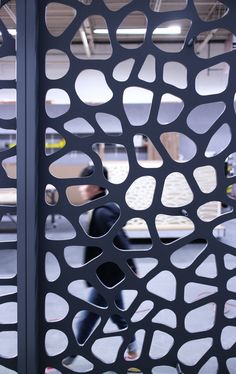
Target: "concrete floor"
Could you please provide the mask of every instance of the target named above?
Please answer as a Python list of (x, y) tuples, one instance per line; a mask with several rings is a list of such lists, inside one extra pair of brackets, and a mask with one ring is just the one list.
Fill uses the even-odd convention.
[[(214, 323), (215, 309), (214, 303), (209, 303), (203, 309), (193, 312), (186, 321), (189, 330), (193, 332), (201, 328), (207, 330)], [(180, 249), (173, 254), (171, 259), (176, 268), (184, 269), (189, 266), (204, 248), (204, 243), (194, 243)], [(175, 280), (171, 273), (166, 271), (148, 285), (150, 291), (172, 301), (175, 287)], [(115, 360), (115, 355), (120, 343), (119, 338), (109, 338), (109, 341), (94, 345), (94, 353), (108, 363)], [(0, 278), (8, 278), (16, 274), (16, 251), (6, 250), (0, 252)], [(50, 295), (46, 301), (46, 318), (50, 320), (60, 318), (67, 313), (67, 304), (63, 299), (59, 300), (55, 295)], [(17, 353), (17, 337), (15, 332), (0, 333), (0, 356), (7, 357), (14, 357)], [(155, 359), (164, 355), (169, 349), (172, 342), (169, 335), (159, 333), (152, 345), (150, 353)], [(205, 342), (195, 346), (189, 346), (181, 350), (179, 358), (188, 365), (192, 365), (199, 355), (210, 343), (207, 339)], [(14, 323), (17, 319), (17, 308), (16, 303), (0, 304), (0, 323)], [(210, 286), (201, 287), (200, 285), (193, 285), (186, 287), (185, 298), (189, 303), (204, 294), (210, 294), (217, 291)], [(55, 331), (46, 340), (46, 348), (52, 355), (66, 345), (65, 338)], [(62, 220), (57, 220), (55, 228), (48, 222), (47, 235), (52, 238), (60, 236), (64, 238), (70, 236), (70, 230)], [(82, 251), (78, 251), (78, 247), (70, 247), (65, 252), (66, 261), (73, 267), (79, 267), (82, 262)], [(236, 248), (236, 241), (235, 220), (225, 224), (226, 230), (226, 235), (221, 241)], [(155, 259), (148, 258), (148, 253), (145, 258), (137, 261), (139, 276), (142, 277), (156, 265)], [(77, 281), (72, 283), (69, 290), (73, 295), (86, 299), (88, 295), (88, 289), (82, 281)], [(70, 369), (76, 372), (87, 372), (92, 366), (84, 359), (78, 356)], [(199, 269), (199, 274), (215, 274), (216, 270), (214, 257), (210, 256), (204, 264)], [(49, 255), (47, 258), (46, 271), (49, 278), (56, 276), (59, 270), (53, 257)], [(133, 320), (141, 320), (153, 307), (152, 301), (148, 301), (133, 315)], [(156, 318), (159, 322), (163, 320), (164, 324), (174, 327), (176, 322), (174, 312), (166, 312)], [(215, 360), (211, 359), (200, 374), (217, 374), (217, 365)], [(236, 301), (232, 300), (226, 307), (226, 312), (229, 319), (229, 326), (232, 318), (236, 318)], [(152, 374), (173, 374), (177, 371), (171, 367), (163, 366), (153, 369)], [(224, 347), (232, 345), (232, 339), (235, 343), (235, 332), (229, 330), (224, 333)], [(0, 286), (0, 296), (15, 292), (16, 288), (12, 286)], [(0, 241), (16, 239), (16, 233), (0, 233)], [(232, 269), (236, 269), (236, 257), (230, 256), (227, 260), (227, 266)], [(236, 374), (236, 353), (235, 359), (231, 360), (228, 367), (230, 374)], [(131, 291), (123, 294), (126, 306), (130, 303), (132, 296)], [(143, 332), (139, 331), (136, 336), (140, 350), (143, 342)], [(10, 374), (14, 372), (0, 366), (0, 374)], [(106, 327), (108, 332), (114, 330), (114, 326), (110, 321)], [(231, 285), (236, 293), (236, 278)], [(79, 317), (75, 316), (74, 325)], [(114, 374), (110, 370), (105, 374)], [(139, 244), (135, 244), (136, 249)], [(131, 366), (136, 366), (133, 362)], [(55, 374), (60, 372), (55, 370)]]

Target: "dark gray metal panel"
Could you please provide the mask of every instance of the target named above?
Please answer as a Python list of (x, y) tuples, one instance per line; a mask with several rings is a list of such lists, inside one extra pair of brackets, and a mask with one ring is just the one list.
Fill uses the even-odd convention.
[(26, 0), (17, 3), (18, 34), (17, 39), (17, 103), (17, 125), (18, 129), (17, 144), (18, 149), (17, 156), (17, 184), (18, 206), (18, 222), (17, 226), (18, 236), (18, 373), (38, 373), (38, 320), (37, 295), (38, 291), (37, 282), (38, 231), (38, 208), (37, 201), (38, 179), (38, 142), (37, 138), (38, 120), (38, 78), (37, 55), (37, 37), (38, 33), (37, 28), (37, 0)]
[[(212, 357), (217, 357), (218, 373), (229, 373), (226, 363), (228, 358), (235, 357), (234, 346), (227, 350), (222, 347), (221, 339), (223, 330), (229, 324), (224, 315), (225, 302), (236, 295), (225, 288), (227, 281), (235, 271), (230, 274), (224, 263), (224, 254), (234, 254), (234, 248), (221, 243), (213, 236), (213, 228), (227, 220), (235, 218), (235, 201), (229, 201), (233, 211), (204, 223), (197, 215), (198, 207), (209, 201), (229, 202), (226, 191), (228, 181), (224, 173), (224, 162), (227, 156), (235, 151), (235, 112), (233, 108), (233, 99), (235, 91), (235, 52), (204, 60), (196, 56), (191, 41), (203, 31), (223, 27), (236, 34), (235, 23), (236, 3), (226, 1), (230, 12), (222, 19), (206, 24), (198, 18), (193, 1), (189, 1), (185, 10), (166, 14), (151, 12), (148, 1), (134, 1), (115, 14), (108, 10), (103, 1), (95, 0), (88, 6), (74, 0), (58, 1), (78, 11), (74, 20), (61, 37), (54, 37), (48, 32), (45, 22), (45, 10), (50, 0), (40, 1), (40, 65), (42, 69), (40, 76), (40, 178), (39, 183), (40, 223), (40, 370), (43, 374), (46, 365), (54, 367), (62, 373), (69, 373), (73, 371), (63, 367), (62, 361), (66, 356), (79, 354), (94, 364), (93, 374), (109, 372), (126, 373), (130, 366), (138, 367), (145, 373), (151, 373), (153, 368), (164, 364), (175, 368), (179, 360), (184, 373), (198, 373), (204, 364)], [(68, 202), (65, 192), (67, 187), (85, 183), (81, 178), (58, 178), (50, 174), (49, 168), (52, 163), (73, 150), (79, 150), (90, 156), (97, 170), (89, 179), (89, 183), (108, 187), (109, 195), (103, 198), (103, 202), (113, 201), (120, 206), (121, 216), (114, 228), (102, 238), (87, 237), (78, 221), (83, 212), (101, 205), (101, 200), (77, 207)], [(150, 138), (165, 161), (160, 169), (143, 169), (136, 160), (132, 140), (138, 129), (130, 124), (123, 107), (122, 98), (124, 90), (131, 86), (137, 86), (151, 90), (154, 94), (149, 119), (139, 130)], [(123, 132), (118, 142), (126, 147), (130, 168), (129, 176), (118, 188), (105, 180), (101, 171), (102, 161), (92, 149), (92, 144), (111, 142), (111, 136), (100, 129), (95, 117), (98, 111), (115, 115), (122, 122)], [(110, 32), (113, 54), (107, 61), (75, 59), (70, 50), (71, 39), (84, 20), (91, 14), (100, 14), (105, 18)], [(210, 140), (220, 123), (202, 136), (189, 129), (187, 125), (187, 117), (192, 110), (199, 105), (223, 100), (228, 105), (220, 121), (228, 123), (231, 129), (232, 138), (228, 146), (214, 157), (208, 159), (204, 153)], [(103, 73), (114, 97), (106, 103), (93, 106), (83, 102), (75, 93), (75, 79), (84, 69), (97, 69)], [(136, 250), (131, 254), (125, 251), (118, 251), (113, 242), (115, 234), (126, 222), (137, 215), (147, 221), (153, 244), (148, 252)], [(177, 19), (192, 19), (192, 25), (181, 52), (168, 54), (160, 49), (151, 42), (152, 30), (162, 22)], [(149, 53), (155, 57), (157, 70), (161, 73), (165, 62), (172, 60), (180, 62), (188, 69), (188, 87), (182, 90), (165, 84), (160, 73), (154, 82), (150, 83), (138, 80), (138, 72)], [(135, 49), (125, 49), (118, 44), (115, 35), (115, 30), (129, 12), (140, 10), (147, 16), (148, 31), (142, 47)], [(116, 332), (123, 340), (115, 361), (109, 364), (93, 354), (92, 346), (98, 339), (115, 336), (114, 332), (105, 334), (103, 329), (111, 313), (121, 313), (128, 322), (128, 330)], [(210, 96), (197, 94), (195, 87), (195, 79), (199, 71), (226, 60), (231, 67), (230, 78), (226, 91)], [(172, 172), (182, 172), (194, 193), (194, 200), (182, 209), (165, 206), (160, 199), (166, 177)], [(155, 227), (156, 214), (184, 215), (185, 211), (194, 225), (194, 232), (168, 245), (162, 241)], [(137, 212), (126, 205), (124, 193), (134, 180), (145, 175), (153, 176), (158, 184), (152, 205), (146, 210)], [(193, 140), (197, 147), (197, 154), (186, 163), (178, 163), (170, 157), (160, 140), (161, 133), (175, 131), (183, 133)], [(78, 346), (73, 333), (72, 326), (75, 315), (83, 309), (96, 311), (101, 317), (101, 323), (84, 346)], [(184, 318), (194, 309), (213, 302), (217, 307), (213, 329), (194, 332), (187, 331)], [(55, 81), (44, 78), (45, 54), (50, 49), (59, 49), (65, 52), (70, 60), (70, 68), (66, 76)], [(69, 293), (68, 286), (75, 280), (89, 280), (107, 301), (109, 308), (104, 311)], [(156, 121), (161, 96), (168, 91), (182, 99), (185, 105), (179, 117), (164, 127)], [(99, 246), (103, 251), (102, 256), (77, 269), (69, 266), (64, 257), (65, 246)], [(184, 269), (174, 266), (170, 258), (177, 250), (198, 239), (205, 240), (207, 244), (202, 255), (190, 266)], [(45, 95), (49, 88), (59, 88), (65, 90), (70, 97), (71, 105), (66, 113), (55, 118), (50, 117), (45, 110)], [(113, 289), (108, 289), (100, 282), (96, 269), (107, 261), (107, 255), (126, 273), (126, 278)], [(167, 270), (176, 282), (176, 292), (174, 298), (170, 300), (148, 291), (146, 283)], [(47, 219), (52, 213), (64, 216), (73, 226), (75, 236), (68, 239), (47, 236)], [(211, 165), (216, 171), (218, 187), (208, 195), (200, 191), (193, 177), (193, 171), (200, 166)], [(60, 295), (69, 305), (68, 313), (60, 319), (45, 321), (45, 303), (49, 293)], [(127, 258), (132, 257), (150, 257), (158, 260), (158, 266), (142, 279), (135, 276), (127, 265)], [(80, 139), (66, 132), (63, 124), (76, 117), (83, 117), (93, 126), (95, 133), (91, 137)], [(56, 129), (66, 140), (66, 147), (52, 155), (46, 157), (43, 143), (47, 126)], [(124, 360), (124, 352), (134, 332), (145, 329), (145, 336), (140, 358), (132, 364)], [(159, 357), (150, 357), (150, 346), (156, 330), (173, 338), (173, 344), (166, 353)], [(190, 282), (217, 287), (217, 292), (202, 299), (187, 303), (185, 292)], [(135, 66), (128, 80), (118, 84), (112, 76), (113, 69), (119, 62), (131, 57), (135, 59)], [(128, 310), (122, 312), (115, 306), (114, 297), (120, 290), (137, 290), (137, 297)], [(211, 254), (216, 255), (217, 276), (211, 280), (207, 277), (199, 278), (195, 270)], [(175, 313), (177, 320), (176, 329), (161, 323), (154, 324), (152, 320), (158, 313), (167, 309)], [(190, 342), (199, 340), (210, 345), (194, 365), (187, 365), (192, 352)], [(54, 279), (48, 279), (44, 272), (47, 253), (53, 254), (60, 268), (60, 274)], [(132, 322), (131, 318), (140, 304), (146, 300), (152, 301), (154, 306), (144, 321)], [(52, 207), (45, 202), (45, 187), (48, 183), (54, 185), (59, 193), (59, 201)], [(45, 338), (48, 333), (60, 337), (61, 349), (45, 351)], [(188, 354), (180, 355), (186, 344), (190, 344)], [(235, 326), (235, 319), (229, 325)]]

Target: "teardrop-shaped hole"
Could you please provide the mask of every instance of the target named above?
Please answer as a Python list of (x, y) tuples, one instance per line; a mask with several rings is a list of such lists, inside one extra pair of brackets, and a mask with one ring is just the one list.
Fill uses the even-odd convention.
[(165, 180), (162, 193), (161, 200), (162, 204), (167, 207), (181, 207), (186, 205), (192, 202), (193, 198), (193, 193), (184, 175), (178, 172), (175, 172), (168, 175)]
[[(184, 364), (192, 367), (198, 363), (212, 346), (213, 342), (213, 338), (204, 338), (200, 339), (190, 340), (182, 345), (178, 352), (178, 359)], [(193, 352), (196, 354), (192, 355), (191, 355), (187, 352)]]
[[(152, 39), (154, 45), (163, 52), (176, 53), (180, 52), (183, 48), (189, 32), (192, 22), (191, 20), (187, 19), (180, 19), (173, 21), (168, 21), (161, 24), (153, 30)], [(177, 43), (170, 43), (170, 41), (176, 41), (176, 35), (181, 35), (181, 40)], [(163, 43), (163, 41), (168, 41), (167, 43)]]
[(221, 202), (219, 201), (210, 201), (206, 203), (201, 205), (198, 209), (197, 212), (198, 217), (203, 221), (206, 222), (210, 222), (215, 219), (221, 215)]
[[(147, 122), (149, 118), (151, 109), (151, 105), (153, 98), (153, 92), (147, 89), (133, 86), (134, 87), (129, 87), (124, 90), (123, 99), (123, 101), (125, 113), (131, 125), (136, 126), (141, 126), (147, 123)], [(145, 105), (140, 106), (139, 111), (135, 113), (134, 114), (134, 110), (133, 105), (127, 103), (135, 103), (133, 102), (145, 104)]]
[(137, 179), (131, 184), (127, 191), (125, 195), (125, 200), (127, 204), (131, 209), (138, 210), (145, 210), (149, 208), (152, 204), (153, 202), (153, 198), (156, 186), (156, 181), (154, 177), (150, 176), (145, 176)]
[(141, 167), (149, 169), (154, 168), (158, 168), (162, 166), (163, 164), (163, 160), (160, 154), (149, 137), (143, 134), (138, 134), (134, 135), (133, 141), (135, 149), (136, 157), (138, 163)]
[[(104, 17), (98, 14), (92, 14), (91, 11), (89, 17), (85, 19), (76, 32), (73, 37), (70, 45), (70, 49), (73, 55), (77, 58), (81, 60), (105, 60), (110, 58), (113, 52), (106, 20)], [(91, 26), (91, 20), (94, 20), (93, 24)], [(103, 44), (101, 49), (100, 44)]]
[(149, 355), (151, 359), (159, 359), (166, 356), (171, 349), (174, 344), (174, 340), (172, 336), (169, 334), (165, 332), (159, 330), (155, 330), (157, 331), (154, 331), (152, 340), (150, 348)]
[(191, 282), (187, 283), (184, 289), (184, 301), (187, 303), (192, 303), (208, 297), (218, 292), (218, 287), (213, 286), (206, 284), (194, 282)]
[[(107, 82), (104, 74), (100, 70), (92, 69), (86, 69), (80, 72), (75, 82), (75, 89), (78, 96), (81, 101), (90, 106), (97, 105), (101, 105), (107, 103), (113, 97), (113, 93), (109, 86)], [(91, 86), (93, 88), (91, 91)]]
[[(74, 364), (76, 365), (76, 367), (74, 366), (70, 369), (74, 372), (77, 373), (86, 373), (92, 371), (94, 368), (94, 364), (93, 364), (88, 360), (84, 357), (80, 355), (76, 355), (74, 360), (75, 360)], [(68, 365), (66, 365), (66, 361), (67, 357), (62, 360), (62, 365), (66, 367), (67, 369)], [(56, 369), (55, 374), (61, 374)], [(78, 0), (80, 1), (82, 0)]]
[(159, 311), (152, 320), (153, 323), (161, 324), (167, 326), (171, 328), (176, 328), (177, 326), (177, 319), (176, 315), (172, 310), (168, 309), (163, 309)]
[(122, 128), (121, 122), (119, 118), (113, 115), (107, 113), (98, 112), (95, 116), (97, 122), (101, 129), (108, 135), (118, 136), (122, 134), (123, 131)]
[(162, 95), (159, 107), (157, 118), (158, 123), (162, 125), (166, 125), (175, 121), (180, 115), (184, 107), (184, 103), (183, 100), (178, 97), (168, 93)]
[(90, 259), (85, 257), (85, 250), (84, 246), (66, 246), (64, 250), (64, 257), (67, 264), (73, 268), (79, 268), (85, 266), (85, 264), (93, 260), (99, 256), (103, 253), (102, 249), (101, 249), (97, 247), (90, 247), (93, 253), (93, 257)]
[[(56, 118), (65, 114), (70, 108), (70, 98), (68, 94), (65, 90), (56, 88), (52, 88), (54, 89), (49, 89), (46, 94), (45, 101), (45, 109), (48, 116), (48, 117), (52, 118)], [(52, 102), (57, 103), (64, 104), (62, 105), (51, 105)]]
[[(201, 332), (211, 330), (215, 324), (216, 308), (216, 304), (211, 302), (200, 307), (194, 309), (187, 313), (185, 317), (185, 328), (188, 332), (193, 333)], [(204, 318), (201, 317), (204, 316)]]
[(210, 254), (197, 268), (195, 272), (196, 274), (196, 275), (212, 279), (216, 277), (217, 276), (217, 272), (216, 259), (214, 254)]
[(173, 242), (181, 238), (185, 237), (189, 235), (195, 230), (195, 226), (192, 220), (189, 219), (185, 214), (181, 215), (174, 215), (158, 214), (156, 217), (156, 227), (159, 237), (160, 237), (163, 244), (168, 245), (171, 243), (165, 241), (161, 239), (164, 238), (173, 238)]
[(17, 169), (17, 160), (16, 156), (10, 156), (12, 157), (5, 158), (2, 162), (2, 166), (5, 171), (8, 178), (12, 179), (16, 179)]
[(222, 2), (218, 0), (217, 2), (213, 2), (212, 1), (210, 9), (209, 6), (210, 4), (207, 3), (203, 4), (198, 2), (200, 1), (196, 0), (193, 0), (193, 2), (199, 17), (204, 21), (207, 22), (211, 22), (211, 21), (220, 19), (226, 15), (230, 9)]
[(200, 240), (194, 241), (181, 247), (172, 253), (170, 257), (171, 262), (174, 266), (178, 268), (183, 269), (187, 268), (193, 264), (194, 262), (207, 247), (207, 243), (206, 240), (202, 239)]
[(47, 353), (48, 356), (53, 357), (51, 356), (56, 356), (65, 351), (68, 345), (68, 339), (65, 333), (57, 329), (51, 329), (46, 332), (45, 339), (45, 349)]
[[(130, 219), (126, 222), (125, 229), (127, 232), (129, 237), (133, 239), (142, 239), (149, 244), (145, 245), (143, 244), (140, 250), (142, 250), (146, 251), (151, 249), (152, 247), (152, 241), (150, 232), (148, 226), (147, 222), (142, 218), (140, 217), (135, 217), (131, 219)], [(134, 246), (134, 249), (139, 247)], [(124, 248), (119, 248), (124, 250), (126, 249)]]
[[(45, 226), (45, 237), (50, 240), (56, 240), (54, 241), (63, 240), (61, 241), (66, 240), (72, 239), (76, 236), (76, 232), (73, 226), (65, 216), (61, 215), (60, 216), (60, 226), (51, 228), (51, 215), (48, 215), (46, 219)], [(63, 232), (61, 229), (61, 225), (63, 225)]]
[(207, 132), (217, 120), (218, 120), (225, 110), (226, 106), (224, 102), (211, 102), (213, 103), (208, 103), (199, 105), (192, 110), (189, 114), (187, 118), (187, 124), (191, 130), (198, 134), (203, 134)]
[(137, 290), (129, 289), (122, 289), (122, 295), (123, 303), (120, 302), (120, 292), (115, 298), (115, 304), (118, 309), (122, 311), (128, 310), (136, 298), (138, 294), (138, 292)]
[(154, 56), (150, 54), (146, 57), (146, 58), (139, 72), (138, 77), (139, 79), (144, 81), (147, 82), (154, 82), (156, 78), (156, 61)]
[(80, 137), (78, 138), (87, 137), (93, 135), (95, 131), (94, 130), (94, 129), (89, 123), (87, 120), (81, 117), (78, 117), (66, 122), (64, 125), (65, 130), (66, 130), (73, 134), (74, 135)]
[(227, 123), (225, 123), (217, 130), (211, 138), (209, 142), (205, 152), (205, 156), (209, 158), (219, 154), (226, 149), (232, 140), (232, 135), (230, 127)]
[[(91, 348), (93, 354), (97, 359), (106, 364), (112, 364), (116, 361), (118, 353), (124, 339), (120, 336), (110, 336), (112, 337), (96, 339)], [(112, 346), (112, 350), (110, 349)]]
[(129, 159), (125, 160), (127, 156), (126, 148), (122, 148), (121, 150), (123, 154), (122, 156), (124, 159), (118, 160), (117, 161), (113, 160), (111, 162), (107, 160), (105, 161), (104, 159), (103, 164), (103, 166), (107, 168), (108, 172), (109, 180), (110, 183), (115, 184), (120, 184), (124, 182), (127, 178), (129, 173), (130, 167), (128, 160)]
[(163, 73), (163, 78), (164, 82), (173, 86), (181, 89), (185, 89), (187, 86), (187, 70), (186, 66), (178, 62), (174, 61), (169, 61), (171, 62), (167, 62), (164, 64)]
[(89, 165), (93, 165), (92, 161), (88, 155), (82, 152), (74, 151), (73, 151), (66, 154), (50, 164), (49, 169), (50, 174), (55, 177), (61, 179), (74, 178), (78, 178), (82, 169), (89, 164)]
[[(51, 80), (56, 80), (61, 78), (65, 76), (69, 70), (70, 66), (70, 61), (68, 55), (63, 51), (56, 49), (51, 49), (47, 51), (45, 59), (45, 73), (47, 78)], [(57, 64), (59, 69), (55, 69), (55, 64)]]
[[(88, 284), (87, 280), (83, 280), (79, 279), (70, 283), (68, 287), (68, 292), (75, 297), (82, 300), (86, 302), (90, 305), (96, 306), (99, 310), (105, 309), (109, 306), (108, 305), (104, 297), (94, 288), (95, 296), (98, 296), (94, 298), (92, 297), (91, 296), (91, 289), (89, 288), (92, 286), (91, 283)], [(79, 312), (79, 317), (83, 317), (82, 316)], [(89, 284), (90, 287), (88, 287)]]
[(67, 315), (69, 311), (69, 306), (65, 299), (54, 293), (50, 292), (46, 294), (45, 303), (45, 318), (47, 322), (52, 323), (59, 321), (62, 321)]
[[(129, 13), (123, 20), (119, 26), (116, 31), (116, 34), (117, 40), (123, 48), (128, 49), (136, 49), (143, 45), (145, 38), (146, 34), (146, 30), (147, 20), (145, 14), (139, 11), (134, 11), (130, 13)], [(137, 30), (134, 26), (132, 27), (131, 25), (134, 25), (134, 21), (136, 23), (138, 22), (139, 27)], [(132, 28), (139, 31), (133, 31)]]
[(203, 193), (210, 193), (214, 191), (217, 185), (217, 177), (215, 168), (210, 165), (206, 165), (206, 166), (199, 167), (194, 170), (193, 174), (196, 181), (200, 189)]
[[(76, 12), (75, 8), (72, 7), (67, 5), (55, 2), (51, 2), (47, 5), (46, 9), (45, 16), (46, 25), (49, 32), (52, 36), (57, 37), (63, 34), (64, 32), (70, 25), (73, 21), (76, 16)], [(58, 24), (55, 25), (55, 14), (57, 14), (57, 16)], [(59, 21), (60, 17), (62, 22), (63, 19), (63, 23)]]
[(106, 262), (98, 267), (96, 271), (96, 273), (98, 278), (105, 287), (109, 288), (113, 288), (115, 287), (123, 281), (125, 277), (125, 275), (118, 265), (116, 263), (112, 262)]
[(128, 58), (130, 59), (127, 59), (118, 63), (115, 67), (113, 71), (113, 76), (115, 80), (122, 82), (124, 82), (128, 80), (132, 71), (135, 61), (133, 58)]
[[(133, 258), (128, 260), (127, 263), (132, 270), (132, 263), (130, 263), (131, 259), (135, 266), (137, 269), (139, 279), (144, 277), (158, 265), (158, 260), (154, 258), (148, 257), (143, 257), (141, 258)], [(130, 250), (134, 250), (134, 248), (133, 248)]]
[[(225, 61), (224, 63), (220, 63), (209, 67), (206, 69), (201, 70), (196, 77), (195, 82), (195, 88), (198, 94), (203, 96), (214, 95), (221, 93), (225, 91), (228, 85), (230, 67)], [(226, 68), (227, 65), (227, 70)]]
[(136, 310), (132, 317), (131, 318), (131, 322), (135, 323), (140, 321), (144, 319), (152, 310), (154, 306), (154, 305), (153, 301), (149, 300), (146, 300), (142, 302)]
[(61, 273), (61, 271), (59, 263), (56, 257), (53, 253), (49, 252), (47, 252), (45, 258), (45, 273), (46, 277), (49, 282), (53, 282), (58, 279)]
[[(194, 45), (194, 50), (196, 55), (200, 58), (205, 59), (209, 59), (218, 56), (223, 55), (228, 52), (233, 50), (232, 49), (232, 38), (236, 36), (231, 34), (231, 31), (225, 29), (219, 28), (215, 29), (214, 29), (202, 32), (203, 33), (198, 34), (195, 40)], [(225, 48), (211, 48), (212, 43), (210, 45), (209, 40), (213, 39), (213, 38), (218, 36), (219, 35), (223, 35), (227, 38), (225, 44)], [(207, 39), (208, 43), (205, 43)], [(207, 53), (203, 52), (207, 51)]]
[(176, 296), (176, 290), (177, 284), (175, 276), (170, 271), (164, 270), (159, 273), (155, 276), (148, 282), (146, 287), (149, 292), (153, 294), (166, 300), (171, 301), (175, 300)]

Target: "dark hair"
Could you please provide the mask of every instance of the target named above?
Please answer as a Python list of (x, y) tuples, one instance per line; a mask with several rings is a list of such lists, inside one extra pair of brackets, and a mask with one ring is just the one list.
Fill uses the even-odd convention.
[[(95, 171), (95, 167), (94, 165), (90, 165), (86, 167), (81, 171), (80, 176), (82, 177), (86, 177), (92, 175)], [(107, 168), (103, 166), (102, 168), (103, 172), (104, 175), (107, 180), (108, 180), (108, 172)], [(106, 190), (102, 187), (100, 187), (101, 190)]]

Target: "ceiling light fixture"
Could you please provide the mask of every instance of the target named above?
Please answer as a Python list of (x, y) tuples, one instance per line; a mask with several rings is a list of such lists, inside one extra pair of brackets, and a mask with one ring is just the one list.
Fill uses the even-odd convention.
[[(181, 27), (176, 25), (177, 26), (160, 27), (156, 27), (158, 28), (154, 29), (153, 34), (158, 35), (177, 35), (181, 33)], [(117, 34), (120, 35), (142, 35), (146, 33), (146, 28), (133, 28), (135, 29), (127, 28), (128, 29), (123, 28), (117, 29)], [(94, 29), (94, 34), (106, 35), (109, 33), (108, 30), (109, 29), (103, 28), (99, 29)]]

